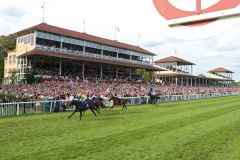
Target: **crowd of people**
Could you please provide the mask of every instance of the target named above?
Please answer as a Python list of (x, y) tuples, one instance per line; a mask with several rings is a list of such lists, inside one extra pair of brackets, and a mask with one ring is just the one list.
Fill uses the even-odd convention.
[(147, 81), (143, 81), (139, 80), (138, 81), (122, 80), (115, 80), (111, 79), (103, 80), (94, 79), (82, 80), (60, 79), (47, 79), (49, 80), (44, 80), (39, 83), (33, 84), (4, 85), (0, 86), (0, 93), (9, 94), (14, 94), (20, 97), (30, 97), (35, 100), (46, 99), (65, 99), (71, 96), (73, 97), (81, 93), (87, 95), (100, 95), (104, 96), (115, 95), (119, 97), (131, 97), (148, 96), (149, 90), (152, 87), (158, 95), (172, 95), (195, 94), (223, 93), (236, 92), (240, 92), (240, 87), (225, 87), (227, 88), (219, 87), (192, 87), (178, 86)]

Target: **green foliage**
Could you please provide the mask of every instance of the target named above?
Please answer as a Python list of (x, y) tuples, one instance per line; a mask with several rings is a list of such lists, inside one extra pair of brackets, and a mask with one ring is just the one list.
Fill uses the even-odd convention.
[(138, 75), (141, 75), (139, 76), (143, 78), (143, 80), (149, 80), (147, 81), (152, 80), (153, 73), (154, 72), (143, 69), (137, 69), (136, 71)]
[(4, 99), (2, 98), (6, 97), (11, 100), (15, 100), (16, 99), (16, 95), (12, 94), (6, 94), (0, 93), (0, 99)]
[(11, 50), (16, 48), (16, 37), (12, 35), (8, 35), (10, 36), (0, 36), (0, 44), (7, 50)]
[(173, 160), (177, 159), (188, 160), (192, 159), (207, 160), (236, 160), (240, 158), (240, 106), (240, 96), (227, 97), (199, 100), (168, 103), (162, 103), (154, 107), (150, 105), (134, 106), (130, 107), (128, 112), (119, 113), (121, 108), (117, 108), (113, 111), (102, 111), (100, 116), (95, 118), (91, 112), (87, 111), (84, 116), (82, 121), (79, 120), (79, 113), (74, 115), (72, 119), (66, 119), (71, 113), (69, 112), (63, 113), (5, 118), (0, 118), (0, 139), (1, 147), (0, 151), (1, 159), (13, 159), (17, 160), (44, 159), (54, 160), (65, 159), (112, 159), (116, 160), (121, 159), (140, 159)]
[(7, 53), (7, 51), (5, 47), (0, 43), (0, 55), (1, 57), (5, 57)]
[(240, 82), (233, 82), (232, 81), (231, 86), (240, 86)]
[(4, 59), (7, 55), (7, 51), (11, 49), (15, 49), (16, 47), (16, 37), (11, 35), (7, 36), (0, 36), (0, 78), (3, 78), (4, 72)]

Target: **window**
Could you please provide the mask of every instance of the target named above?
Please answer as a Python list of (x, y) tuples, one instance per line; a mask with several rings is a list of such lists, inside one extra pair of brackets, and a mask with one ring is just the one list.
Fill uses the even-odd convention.
[(27, 36), (24, 36), (23, 40), (24, 38), (24, 44), (27, 44)]
[(32, 45), (36, 44), (34, 42), (34, 34), (32, 34), (31, 37), (31, 45)]
[(16, 63), (16, 55), (13, 55), (13, 63)]
[(9, 56), (9, 64), (13, 63), (12, 62), (12, 56)]

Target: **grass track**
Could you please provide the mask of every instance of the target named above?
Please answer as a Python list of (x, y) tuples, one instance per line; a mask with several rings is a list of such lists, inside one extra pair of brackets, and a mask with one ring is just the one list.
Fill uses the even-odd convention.
[(164, 159), (168, 160), (183, 159), (206, 160), (210, 159), (217, 160), (240, 160), (240, 96), (227, 97), (190, 101), (167, 103), (163, 103), (154, 107), (147, 105), (129, 107), (129, 113), (120, 113), (120, 108), (115, 108), (115, 111), (102, 111), (102, 115), (96, 119), (90, 112), (86, 113), (82, 121), (79, 121), (79, 114), (74, 115), (72, 119), (67, 120), (66, 118), (70, 113), (63, 113), (4, 118), (0, 118), (0, 160), (11, 159), (27, 160), (30, 159), (57, 159), (105, 159)]

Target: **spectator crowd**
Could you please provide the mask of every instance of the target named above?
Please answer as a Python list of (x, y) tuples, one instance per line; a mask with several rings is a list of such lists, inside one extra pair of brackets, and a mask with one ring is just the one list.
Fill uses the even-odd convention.
[(136, 80), (132, 81), (128, 80), (118, 80), (110, 79), (106, 80), (90, 79), (86, 80), (56, 79), (48, 79), (35, 84), (28, 84), (8, 85), (4, 85), (0, 86), (0, 93), (7, 94), (14, 94), (20, 97), (27, 97), (35, 100), (52, 99), (65, 99), (70, 96), (75, 96), (81, 93), (87, 95), (97, 95), (108, 96), (109, 94), (116, 95), (119, 97), (131, 97), (148, 96), (149, 89), (153, 88), (158, 95), (172, 95), (195, 94), (223, 93), (236, 92), (240, 92), (240, 87), (225, 87), (227, 88), (219, 87), (190, 87), (170, 85), (146, 81)]

